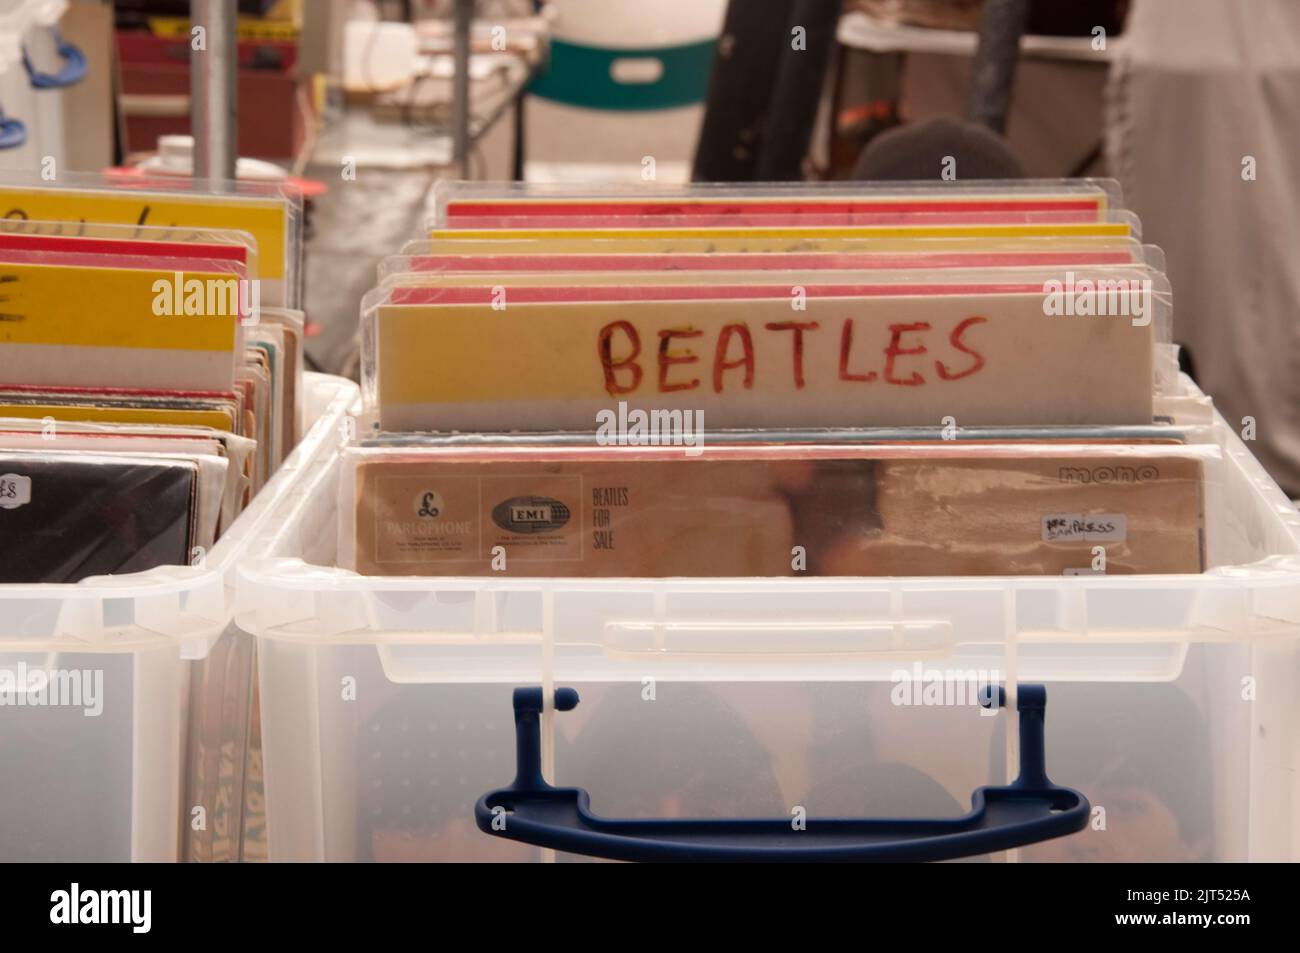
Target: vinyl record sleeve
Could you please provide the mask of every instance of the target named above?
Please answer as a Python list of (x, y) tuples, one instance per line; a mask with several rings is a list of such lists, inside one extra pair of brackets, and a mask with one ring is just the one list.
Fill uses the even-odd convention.
[(1148, 263), (1151, 247), (1132, 242), (1119, 246), (1109, 241), (1090, 248), (1081, 239), (1077, 247), (1064, 249), (982, 250), (978, 242), (969, 242), (967, 248), (947, 251), (816, 253), (742, 253), (620, 254), (616, 253), (562, 254), (529, 253), (493, 255), (463, 254), (422, 254), (416, 251), (385, 257), (377, 268), (380, 282), (395, 275), (427, 273), (473, 275), (496, 273), (506, 274), (553, 275), (569, 273), (636, 272), (651, 274), (711, 274), (733, 272), (774, 272), (813, 273), (909, 269), (988, 268)]
[[(45, 254), (99, 259), (102, 266), (121, 261), (150, 261), (153, 267), (176, 271), (225, 271), (230, 267), (242, 277), (259, 284), (262, 278), (256, 239), (250, 233), (237, 229), (178, 229), (164, 227), (86, 222), (37, 221), (0, 217), (0, 249), (8, 253)], [(223, 262), (226, 267), (204, 267), (203, 262)], [(260, 303), (260, 291), (253, 303)]]
[(338, 539), (341, 565), (368, 575), (540, 576), (607, 577), (1025, 575), (1086, 573), (1092, 570), (1096, 545), (1105, 546), (1107, 573), (1198, 573), (1204, 569), (1204, 472), (1220, 455), (1216, 447), (995, 445), (932, 445), (922, 447), (708, 446), (696, 457), (675, 448), (466, 448), (345, 451), (340, 506), (347, 518)]
[(0, 451), (0, 535), (6, 542), (0, 549), (0, 583), (76, 582), (91, 576), (144, 571), (159, 565), (187, 565), (197, 531), (198, 466), (191, 461), (77, 453), (28, 453)]
[[(64, 445), (52, 446), (47, 439), (52, 432), (57, 439), (123, 441), (120, 446), (114, 445), (114, 449), (130, 452), (133, 445), (124, 441), (137, 440), (144, 441), (139, 447), (156, 453), (156, 446), (174, 447), (174, 452), (187, 453), (185, 447), (219, 445), (219, 454), (230, 460), (231, 483), (237, 484), (230, 489), (236, 498), (233, 514), (237, 515), (260, 487), (252, 483), (256, 440), (225, 430), (176, 424), (104, 423), (94, 421), (46, 420), (17, 417), (10, 418), (0, 417), (0, 447), (6, 446), (6, 436), (31, 437), (39, 434), (43, 442), (38, 449), (56, 449)], [(88, 442), (82, 449), (94, 451), (95, 444)]]
[(301, 311), (283, 308), (266, 307), (261, 310), (261, 320), (264, 324), (273, 325), (281, 329), (284, 335), (285, 385), (286, 390), (285, 401), (288, 412), (284, 425), (284, 445), (289, 448), (296, 446), (303, 431), (302, 413), (303, 375), (305, 368), (304, 340), (305, 336), (305, 314)]
[(262, 353), (264, 357), (264, 367), (270, 378), (269, 393), (271, 455), (277, 467), (293, 445), (285, 440), (285, 423), (289, 413), (286, 391), (286, 350), (284, 329), (272, 324), (267, 323), (246, 329), (247, 346)]
[(258, 459), (263, 480), (268, 479), (275, 468), (274, 443), (271, 437), (273, 429), (271, 403), (271, 382), (269, 373), (265, 365), (266, 355), (262, 350), (250, 349), (246, 353), (246, 360), (237, 372), (237, 387), (241, 388), (244, 395), (244, 409), (246, 424), (253, 429), (246, 431), (258, 441)]
[(28, 172), (0, 172), (0, 215), (13, 219), (153, 226), (175, 229), (176, 238), (198, 237), (211, 230), (241, 230), (250, 233), (256, 241), (264, 287), (263, 302), (297, 307), (301, 297), (302, 197), (296, 190), (278, 183), (222, 182), (212, 189), (189, 178), (102, 175), (91, 173), (65, 173), (54, 183)]
[(468, 181), (441, 181), (434, 188), (434, 214), (429, 227), (486, 217), (664, 217), (742, 216), (756, 214), (802, 216), (835, 213), (905, 210), (938, 211), (984, 211), (1027, 210), (1095, 213), (1123, 205), (1120, 187), (1113, 179), (1069, 179), (852, 182), (791, 183), (757, 182), (736, 185), (721, 183), (598, 185), (571, 183), (492, 183)]
[[(175, 389), (229, 390), (236, 358), (242, 345), (239, 279), (219, 272), (180, 272), (134, 267), (96, 267), (64, 264), (52, 259), (51, 263), (0, 263), (0, 365), (4, 366), (2, 384)], [(212, 312), (189, 313), (184, 288), (197, 287), (204, 309), (211, 302)]]
[(609, 239), (640, 243), (635, 250), (665, 252), (679, 250), (678, 242), (705, 238), (719, 251), (776, 250), (783, 246), (824, 250), (823, 243), (844, 239), (1001, 238), (1108, 236), (1119, 238), (1140, 238), (1140, 223), (1131, 212), (1109, 212), (1097, 221), (1037, 219), (1032, 214), (1015, 217), (945, 215), (907, 217), (877, 217), (875, 221), (850, 224), (814, 224), (750, 220), (750, 224), (661, 220), (648, 221), (603, 219), (567, 221), (543, 226), (525, 219), (496, 220), (481, 227), (438, 228), (428, 232), (432, 240), (462, 239), (495, 242), (523, 239), (549, 242), (554, 253), (589, 249), (592, 240)]
[(1107, 224), (1070, 227), (1065, 231), (1049, 229), (1021, 229), (1014, 233), (1004, 229), (983, 229), (971, 234), (950, 234), (940, 231), (897, 230), (886, 234), (808, 238), (800, 236), (749, 233), (741, 237), (685, 237), (678, 235), (656, 238), (633, 237), (623, 232), (580, 237), (538, 239), (494, 233), (484, 238), (471, 238), (463, 231), (410, 240), (401, 247), (398, 254), (478, 256), (507, 255), (589, 255), (596, 254), (641, 255), (681, 254), (698, 255), (721, 254), (835, 254), (963, 252), (978, 249), (995, 252), (1131, 249), (1138, 241), (1127, 234), (1127, 226)]
[(1171, 315), (1167, 282), (1149, 269), (1127, 266), (1079, 273), (1098, 283), (1112, 278), (1126, 289), (1102, 315), (1058, 315), (1070, 294), (1047, 293), (1064, 276), (1048, 268), (996, 282), (962, 283), (943, 271), (863, 285), (681, 285), (529, 286), (526, 280), (494, 288), (441, 286), (435, 281), (378, 288), (362, 301), (362, 378), (367, 407), (378, 411), (381, 429), (455, 431), (594, 430), (598, 414), (624, 404), (637, 410), (700, 410), (709, 428), (921, 426), (952, 416), (960, 426), (1007, 425), (1150, 424), (1159, 350), (1167, 335)]
[(161, 426), (172, 424), (205, 427), (227, 432), (236, 432), (235, 406), (219, 407), (193, 405), (188, 407), (127, 405), (118, 403), (100, 403), (92, 400), (51, 402), (39, 400), (12, 401), (0, 394), (0, 416), (26, 418), (35, 420), (54, 419), (60, 421), (91, 423), (126, 423)]
[[(711, 430), (706, 433), (708, 445), (846, 445), (905, 444), (934, 445), (942, 441), (969, 443), (1049, 443), (1182, 444), (1201, 441), (1198, 429), (1163, 424), (1135, 426), (1011, 427), (812, 428), (804, 429), (769, 428), (746, 430)], [(381, 431), (357, 441), (359, 447), (458, 447), (487, 449), (517, 447), (596, 447), (604, 445), (597, 432), (556, 431), (532, 433), (484, 432), (447, 434), (392, 431)]]
[(219, 518), (213, 526), (200, 525), (199, 544), (210, 534), (213, 539), (236, 518), (250, 490), (243, 459), (231, 459), (226, 444), (214, 437), (201, 438), (182, 435), (158, 436), (134, 434), (84, 433), (56, 429), (51, 433), (40, 430), (21, 432), (8, 429), (8, 422), (0, 417), (0, 450), (85, 452), (194, 460), (200, 465), (201, 485), (210, 484), (210, 488), (201, 495), (207, 504), (212, 502), (210, 494), (213, 488), (220, 488)]
[(31, 386), (0, 386), (0, 416), (106, 423), (198, 426), (247, 435), (240, 416), (241, 398), (237, 391), (228, 393), (173, 391), (150, 391), (121, 388), (47, 388)]

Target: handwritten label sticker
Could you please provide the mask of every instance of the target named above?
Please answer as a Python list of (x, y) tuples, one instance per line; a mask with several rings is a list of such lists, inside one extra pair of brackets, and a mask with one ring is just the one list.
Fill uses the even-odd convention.
[(31, 502), (31, 477), (10, 473), (0, 475), (0, 509), (14, 509)]
[(1043, 515), (1041, 519), (1041, 535), (1044, 542), (1118, 542), (1126, 539), (1126, 518), (1124, 514), (1103, 513), (1099, 514), (1059, 513)]

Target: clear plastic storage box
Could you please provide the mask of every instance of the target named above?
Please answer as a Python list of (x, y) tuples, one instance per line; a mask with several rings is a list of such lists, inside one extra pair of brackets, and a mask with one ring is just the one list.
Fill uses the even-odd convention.
[[(607, 818), (772, 818), (791, 832), (766, 844), (778, 852), (823, 818), (958, 818), (970, 809), (972, 791), (1015, 778), (1022, 739), (1013, 711), (1045, 685), (1045, 767), (1052, 780), (1086, 795), (1088, 822), (1079, 833), (973, 859), (1144, 860), (1271, 860), (1300, 858), (1300, 516), (1205, 397), (1185, 377), (1158, 399), (1158, 412), (1209, 433), (1222, 452), (1206, 483), (1207, 573), (1196, 575), (921, 578), (584, 579), (365, 577), (336, 568), (339, 458), (313, 473), (268, 517), (238, 574), (236, 625), (257, 638), (270, 857), (274, 860), (578, 859), (478, 829), (475, 802), (517, 776), (513, 689), (540, 685), (540, 766), (552, 783), (587, 790), (592, 813)], [(1004, 686), (1008, 705), (1001, 711), (979, 704), (985, 685)], [(553, 710), (557, 689), (575, 688), (581, 700), (573, 710)], [(531, 721), (524, 711), (519, 738), (527, 742)]]
[[(283, 465), (197, 566), (162, 567), (143, 573), (89, 578), (78, 584), (0, 585), (0, 672), (12, 681), (9, 687), (43, 685), (43, 695), (9, 691), (0, 710), (0, 749), (4, 780), (0, 788), (0, 861), (146, 861), (239, 859), (242, 837), (246, 751), (253, 701), (253, 641), (232, 627), (235, 565), (256, 551), (263, 534), (281, 523), (278, 514), (300, 485), (328, 462), (344, 437), (344, 419), (357, 408), (358, 388), (340, 377), (305, 375), (305, 436)], [(25, 704), (57, 698), (61, 704)]]

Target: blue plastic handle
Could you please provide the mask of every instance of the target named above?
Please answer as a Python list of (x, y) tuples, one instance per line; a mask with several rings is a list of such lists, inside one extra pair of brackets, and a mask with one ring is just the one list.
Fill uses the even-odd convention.
[(50, 74), (41, 72), (34, 67), (25, 49), (23, 53), (23, 61), (32, 87), (40, 89), (56, 89), (71, 86), (84, 79), (87, 68), (86, 56), (77, 46), (63, 39), (57, 29), (51, 29), (57, 51), (63, 59), (63, 64), (58, 73)]
[(20, 120), (6, 117), (0, 110), (0, 150), (22, 147), (27, 140), (27, 130), (24, 123)]
[[(536, 687), (515, 689), (513, 696), (517, 744), (517, 776), (510, 787), (486, 794), (475, 806), (476, 823), (484, 833), (542, 847), (615, 860), (661, 862), (910, 862), (947, 860), (1015, 848), (1074, 833), (1086, 827), (1091, 805), (1080, 792), (1053, 784), (1045, 773), (1044, 739), (1045, 689), (1040, 685), (1022, 685), (1019, 691), (1020, 775), (1011, 785), (980, 787), (973, 793), (971, 812), (953, 819), (807, 819), (803, 830), (795, 830), (791, 818), (765, 819), (611, 820), (592, 815), (585, 789), (551, 787), (541, 775), (540, 718), (543, 691)], [(580, 700), (575, 690), (562, 687), (555, 692), (555, 709), (572, 710)], [(996, 703), (1005, 705), (1005, 692), (998, 687)]]

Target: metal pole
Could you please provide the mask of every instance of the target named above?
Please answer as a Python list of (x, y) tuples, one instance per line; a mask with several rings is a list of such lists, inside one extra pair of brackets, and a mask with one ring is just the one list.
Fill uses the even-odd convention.
[(238, 55), (236, 36), (237, 0), (190, 0), (191, 20), (191, 127), (194, 140), (193, 167), (195, 180), (206, 180), (210, 183), (235, 179), (237, 151), (237, 97), (236, 74)]
[(453, 98), (453, 134), (454, 160), (462, 177), (469, 178), (468, 163), (470, 152), (470, 39), (474, 5), (473, 0), (455, 0), (454, 11), (454, 75)]

